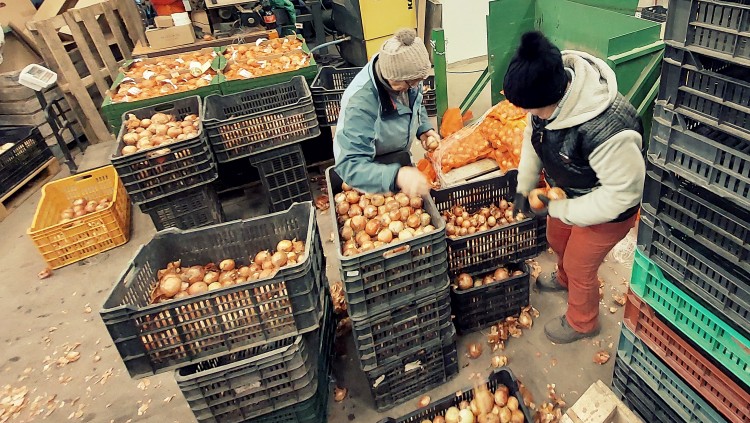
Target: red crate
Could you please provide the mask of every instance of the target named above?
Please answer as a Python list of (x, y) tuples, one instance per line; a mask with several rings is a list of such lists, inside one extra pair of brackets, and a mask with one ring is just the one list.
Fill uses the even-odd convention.
[(675, 372), (731, 422), (750, 422), (750, 391), (740, 386), (707, 358), (684, 340), (674, 331), (661, 321), (656, 312), (633, 292), (629, 290), (624, 312), (624, 324)]

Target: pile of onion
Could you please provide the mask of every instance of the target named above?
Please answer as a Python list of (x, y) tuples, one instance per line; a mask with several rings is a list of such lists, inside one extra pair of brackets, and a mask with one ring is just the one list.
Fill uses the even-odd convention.
[(104, 210), (108, 208), (111, 205), (112, 201), (109, 197), (105, 197), (98, 200), (88, 200), (84, 198), (77, 198), (71, 203), (71, 207), (67, 208), (61, 212), (59, 223), (63, 223), (68, 222), (76, 218), (92, 213)]
[(197, 115), (191, 114), (184, 117), (183, 120), (177, 120), (175, 116), (162, 113), (156, 113), (150, 118), (138, 119), (132, 112), (124, 123), (126, 131), (122, 136), (123, 146), (121, 150), (122, 156), (132, 154), (142, 150), (169, 144), (175, 142), (192, 138), (198, 135), (200, 124), (200, 120)]
[(511, 395), (507, 386), (499, 384), (493, 393), (486, 385), (475, 387), (472, 401), (462, 401), (457, 406), (451, 407), (444, 412), (430, 419), (425, 419), (420, 423), (525, 423), (525, 418), (517, 397)]
[(511, 277), (522, 275), (524, 271), (518, 270), (511, 271), (504, 267), (499, 267), (495, 271), (477, 279), (473, 279), (472, 276), (466, 273), (462, 273), (457, 276), (454, 282), (455, 289), (460, 290), (465, 290), (507, 280)]
[(443, 212), (443, 217), (446, 222), (446, 235), (452, 238), (469, 235), (494, 228), (508, 225), (526, 218), (524, 214), (520, 212), (516, 214), (513, 208), (513, 204), (505, 200), (501, 200), (497, 206), (493, 203), (486, 207), (483, 207), (471, 213), (460, 205), (456, 205), (447, 211)]
[(342, 184), (342, 191), (334, 196), (334, 207), (339, 227), (343, 255), (347, 257), (373, 250), (384, 245), (412, 238), (436, 230), (432, 224), (430, 215), (423, 209), (423, 199), (419, 197), (410, 197), (403, 193), (391, 194), (362, 194), (346, 184)]
[(249, 257), (247, 265), (242, 265), (233, 259), (224, 259), (217, 265), (213, 263), (183, 267), (180, 260), (168, 264), (166, 268), (157, 272), (157, 282), (151, 292), (150, 300), (152, 304), (199, 294), (229, 286), (273, 277), (282, 267), (294, 265), (303, 260), (306, 253), (304, 242), (296, 240), (282, 240), (277, 244), (275, 252), (265, 250)]

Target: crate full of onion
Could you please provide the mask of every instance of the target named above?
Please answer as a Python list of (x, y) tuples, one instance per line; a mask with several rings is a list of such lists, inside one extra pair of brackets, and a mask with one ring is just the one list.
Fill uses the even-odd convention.
[(169, 229), (156, 234), (153, 239), (139, 249), (109, 294), (100, 314), (131, 377), (143, 377), (212, 358), (240, 348), (248, 348), (276, 340), (309, 332), (318, 328), (321, 308), (321, 282), (324, 275), (322, 250), (312, 202), (293, 204), (288, 210), (255, 218), (188, 230)]
[(396, 303), (418, 298), (437, 291), (444, 284), (447, 267), (445, 224), (430, 198), (410, 197), (403, 193), (370, 194), (361, 192), (345, 184), (332, 167), (327, 172), (328, 193), (332, 199), (330, 216), (335, 230), (333, 234), (335, 243), (338, 247), (341, 277), (344, 283), (350, 316), (354, 321), (386, 310)]
[(440, 190), (432, 190), (432, 196), (446, 226), (446, 233), (448, 249), (449, 272), (452, 280), (462, 273), (474, 274), (491, 272), (501, 266), (522, 261), (536, 256), (547, 249), (546, 234), (546, 221), (517, 211), (512, 201), (516, 192), (517, 178), (517, 170), (512, 170), (501, 176), (464, 184)]
[(141, 204), (186, 191), (192, 188), (212, 182), (218, 177), (218, 168), (203, 129), (202, 100), (197, 96), (193, 96), (130, 111), (123, 115), (123, 120), (117, 139), (117, 145), (110, 159), (134, 204)]

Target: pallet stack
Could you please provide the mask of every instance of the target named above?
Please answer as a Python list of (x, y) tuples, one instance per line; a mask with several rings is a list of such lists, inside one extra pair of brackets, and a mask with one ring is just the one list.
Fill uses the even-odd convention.
[[(389, 409), (440, 385), (457, 375), (459, 370), (454, 328), (451, 318), (450, 293), (446, 250), (445, 223), (430, 198), (425, 198), (423, 208), (430, 215), (433, 231), (395, 242), (367, 252), (344, 256), (341, 252), (341, 237), (336, 229), (334, 239), (338, 254), (342, 282), (361, 370), (365, 371), (375, 408), (380, 411)], [(330, 167), (327, 172), (328, 191), (331, 198), (342, 191), (342, 179)], [(333, 227), (339, 228), (336, 213), (330, 213)]]
[[(312, 202), (294, 204), (287, 211), (247, 220), (242, 220), (189, 231), (172, 230), (160, 232), (138, 251), (113, 288), (103, 306), (100, 315), (131, 377), (138, 378), (173, 370), (176, 381), (198, 422), (225, 423), (251, 422), (256, 423), (325, 423), (330, 390), (329, 373), (336, 325), (333, 319), (333, 307), (325, 282), (325, 263)], [(269, 277), (228, 284), (216, 289), (180, 298), (152, 301), (152, 293), (158, 286), (157, 272), (175, 260), (181, 260), (181, 266), (201, 265), (231, 258), (241, 267), (260, 250), (272, 248), (283, 239), (304, 241), (305, 250), (297, 264), (283, 267)]]
[(750, 265), (750, 201), (747, 196), (750, 185), (750, 102), (750, 36), (747, 31), (750, 8), (745, 1), (695, 0), (671, 0), (665, 34), (665, 54), (648, 153), (647, 171), (638, 236), (638, 243), (612, 385), (620, 396), (647, 421), (682, 422), (744, 422), (750, 420)]

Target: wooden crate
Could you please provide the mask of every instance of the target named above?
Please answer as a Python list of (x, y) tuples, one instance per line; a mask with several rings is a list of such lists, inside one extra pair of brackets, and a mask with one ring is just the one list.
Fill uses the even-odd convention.
[[(144, 28), (138, 10), (132, 0), (111, 0), (79, 9), (73, 9), (47, 20), (31, 22), (27, 24), (46, 64), (58, 74), (58, 85), (74, 113), (83, 126), (83, 130), (90, 143), (113, 140), (113, 137), (99, 112), (100, 99), (104, 98), (119, 70), (119, 60), (130, 59), (132, 50), (138, 41), (145, 42)], [(72, 55), (79, 53), (85, 66), (77, 66)]]
[[(52, 129), (45, 119), (44, 113), (34, 91), (18, 83), (19, 71), (5, 73), (0, 74), (0, 125), (30, 125), (38, 127), (47, 145), (52, 146), (58, 142), (52, 133)], [(65, 116), (69, 120), (75, 120), (75, 116), (64, 98), (62, 93), (56, 86), (44, 92), (48, 103), (58, 99), (63, 99), (61, 103)], [(74, 136), (66, 129), (62, 137), (67, 142), (71, 142)], [(75, 130), (81, 133), (80, 125), (74, 125)]]
[(587, 390), (572, 407), (570, 407), (560, 421), (562, 423), (642, 423), (642, 420), (621, 401), (617, 397), (602, 381), (597, 381), (590, 386)]

